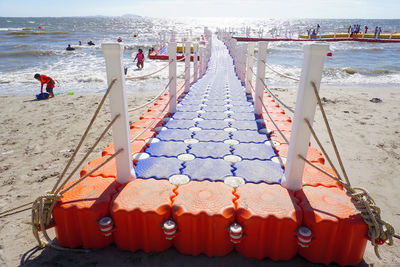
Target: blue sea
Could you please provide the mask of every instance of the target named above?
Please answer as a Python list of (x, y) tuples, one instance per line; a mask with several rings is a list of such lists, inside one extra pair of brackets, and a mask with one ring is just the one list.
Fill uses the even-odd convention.
[[(92, 93), (104, 92), (106, 85), (106, 78), (104, 58), (101, 48), (102, 42), (115, 42), (119, 36), (123, 39), (124, 53), (124, 64), (128, 69), (128, 76), (140, 76), (165, 66), (166, 62), (146, 59), (144, 69), (137, 72), (133, 59), (139, 47), (146, 52), (157, 45), (164, 31), (167, 36), (174, 30), (177, 34), (177, 41), (189, 36), (196, 37), (202, 35), (205, 25), (214, 32), (219, 28), (230, 29), (243, 36), (246, 27), (251, 27), (251, 36), (257, 37), (262, 33), (263, 37), (279, 36), (283, 37), (288, 36), (296, 37), (319, 24), (321, 33), (338, 32), (347, 32), (348, 25), (361, 24), (362, 30), (366, 24), (371, 31), (376, 26), (382, 27), (384, 33), (400, 32), (400, 20), (382, 20), (302, 19), (284, 20), (270, 19), (214, 18), (183, 18), (171, 19), (149, 18), (95, 17), (35, 18), (14, 18), (0, 17), (0, 95), (35, 94), (40, 90), (40, 84), (32, 77), (36, 73), (43, 73), (57, 80), (56, 92)], [(337, 86), (349, 87), (353, 86), (374, 87), (400, 87), (400, 43), (333, 42), (328, 44), (333, 56), (326, 58), (323, 75), (323, 82)], [(275, 69), (293, 77), (300, 76), (303, 54), (303, 46), (310, 42), (270, 42), (268, 46), (267, 62)], [(168, 80), (168, 69), (146, 79), (127, 82), (127, 92), (154, 92), (163, 89)], [(296, 86), (295, 82), (281, 77), (273, 72), (267, 72), (268, 82), (274, 86)], [(184, 64), (178, 64), (178, 77), (183, 78)], [(65, 50), (69, 43), (77, 50), (71, 51)], [(89, 40), (94, 42), (96, 46), (87, 46)]]

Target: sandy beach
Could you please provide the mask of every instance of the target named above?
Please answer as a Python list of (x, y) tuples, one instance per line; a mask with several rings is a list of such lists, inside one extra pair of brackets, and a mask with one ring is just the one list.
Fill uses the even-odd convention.
[[(0, 96), (0, 139), (1, 143), (0, 158), (0, 212), (31, 201), (51, 189), (70, 157), (103, 95), (77, 95), (62, 95), (48, 101), (32, 101), (34, 96)], [(353, 186), (366, 188), (382, 210), (382, 218), (390, 223), (400, 232), (400, 185), (399, 181), (400, 165), (400, 88), (335, 88), (322, 84), (321, 93), (334, 135), (350, 179)], [(274, 262), (268, 259), (261, 261), (245, 258), (235, 252), (220, 258), (209, 258), (203, 255), (196, 257), (179, 254), (174, 248), (162, 253), (127, 252), (119, 250), (114, 246), (88, 253), (63, 252), (48, 248), (41, 250), (36, 249), (36, 242), (30, 228), (30, 208), (24, 211), (6, 216), (0, 217), (0, 266), (123, 266), (127, 265), (150, 266), (263, 266), (267, 265), (282, 266), (317, 266), (297, 257), (289, 262)], [(380, 251), (383, 260), (376, 259), (372, 246), (368, 245), (361, 266), (400, 266), (400, 240), (395, 240), (394, 246), (381, 246)], [(107, 104), (95, 124), (79, 156), (86, 152), (110, 119)], [(128, 94), (128, 107), (143, 104), (157, 94), (149, 94)], [(295, 99), (295, 89), (273, 88), (274, 92), (293, 107)], [(320, 114), (318, 110), (314, 126), (324, 145), (328, 145), (328, 136), (324, 128)], [(101, 150), (112, 140), (109, 133), (90, 158), (99, 157)], [(130, 114), (131, 121), (136, 121), (146, 108)], [(371, 102), (372, 97), (383, 100), (378, 103)]]

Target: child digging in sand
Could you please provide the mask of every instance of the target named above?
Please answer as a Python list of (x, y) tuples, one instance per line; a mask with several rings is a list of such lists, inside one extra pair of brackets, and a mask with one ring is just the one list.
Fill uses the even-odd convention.
[(49, 94), (49, 98), (53, 98), (54, 96), (53, 90), (55, 85), (55, 83), (53, 79), (43, 74), (42, 75), (38, 73), (34, 75), (34, 78), (41, 82), (41, 94), (43, 94), (43, 85), (46, 84), (46, 90)]

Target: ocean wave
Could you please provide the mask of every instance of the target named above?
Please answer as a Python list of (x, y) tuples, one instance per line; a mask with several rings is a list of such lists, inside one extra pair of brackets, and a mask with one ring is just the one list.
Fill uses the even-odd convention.
[(356, 74), (356, 73), (360, 75), (367, 76), (381, 76), (395, 74), (400, 74), (400, 72), (392, 71), (394, 70), (382, 69), (367, 69), (363, 68), (345, 67), (330, 67), (332, 68), (325, 67), (323, 71), (323, 75), (325, 75), (331, 77), (343, 78), (344, 76)]
[(46, 50), (30, 50), (28, 51), (9, 52), (0, 52), (0, 58), (3, 57), (12, 57), (17, 56), (21, 57), (26, 56), (36, 56), (51, 55), (55, 55), (59, 53), (58, 51)]
[(24, 30), (24, 28), (0, 28), (0, 31), (20, 31)]
[(81, 78), (77, 78), (76, 81), (78, 82), (85, 83), (89, 83), (94, 82), (101, 83), (105, 82), (105, 80), (100, 78), (94, 77), (85, 77)]
[(8, 35), (20, 36), (21, 35), (66, 35), (70, 33), (68, 32), (53, 32), (39, 31), (27, 30), (24, 29), (20, 30), (15, 30), (5, 33)]

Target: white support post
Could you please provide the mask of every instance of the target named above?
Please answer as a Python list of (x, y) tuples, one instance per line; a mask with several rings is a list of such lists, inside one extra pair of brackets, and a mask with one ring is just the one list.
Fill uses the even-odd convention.
[(185, 42), (185, 92), (188, 92), (190, 85), (190, 58), (191, 42)]
[(238, 45), (237, 46), (236, 52), (237, 56), (237, 61), (235, 63), (236, 71), (237, 75), (239, 78), (240, 82), (242, 82), (242, 45), (240, 44)]
[(172, 43), (176, 42), (176, 35), (175, 31), (172, 31), (170, 38), (170, 42)]
[(254, 48), (255, 46), (253, 42), (250, 42), (248, 45), (247, 58), (247, 62), (246, 79), (246, 83), (245, 81), (246, 87), (246, 93), (251, 93), (251, 88), (253, 80), (253, 75), (254, 69), (253, 71), (254, 65), (254, 59), (253, 61), (254, 55)]
[(306, 117), (312, 126), (313, 123), (317, 102), (311, 82), (312, 80), (315, 84), (317, 88), (319, 88), (321, 79), (323, 66), (325, 57), (329, 49), (329, 45), (319, 45), (314, 44), (304, 46), (304, 57), (299, 85), (299, 92), (298, 92), (290, 142), (287, 161), (285, 170), (285, 174), (282, 180), (282, 185), (289, 190), (300, 190), (302, 187), (302, 179), (305, 162), (297, 155), (300, 155), (306, 157), (309, 147), (310, 131), (305, 121)]
[(235, 64), (236, 66), (237, 57), (236, 59), (237, 51), (236, 53), (237, 45), (237, 40), (232, 38), (231, 41), (231, 55), (233, 58)]
[(242, 71), (241, 69), (242, 75), (242, 84), (245, 85), (246, 77), (246, 70), (247, 56), (246, 58), (248, 48), (248, 44), (243, 44), (242, 46), (241, 57), (242, 55), (241, 64)]
[(257, 67), (256, 86), (255, 91), (256, 89), (255, 98), (255, 114), (260, 115), (262, 114), (262, 97), (263, 99), (264, 86), (262, 82), (265, 78), (265, 66), (267, 50), (268, 43), (264, 41), (262, 41), (258, 43), (258, 54)]
[(111, 116), (112, 119), (119, 114), (119, 117), (112, 126), (112, 132), (114, 144), (114, 150), (117, 151), (122, 148), (124, 150), (116, 156), (117, 178), (117, 182), (123, 184), (130, 182), (136, 177), (133, 167), (130, 139), (130, 128), (129, 124), (128, 111), (125, 88), (125, 79), (122, 61), (123, 51), (123, 46), (116, 43), (105, 43), (101, 45), (105, 58), (107, 78), (107, 84), (110, 85), (113, 79), (117, 79), (109, 93)]
[(204, 72), (204, 49), (205, 48), (201, 47), (200, 48), (199, 57), (200, 55), (199, 68), (200, 72), (199, 77), (200, 78), (203, 76)]
[(176, 56), (177, 44), (172, 42), (168, 44), (169, 65), (169, 79), (170, 83), (169, 88), (169, 98), (170, 96), (169, 111), (171, 113), (175, 113), (176, 111), (176, 104), (177, 100), (176, 93), (176, 85), (177, 81), (176, 72)]
[(194, 51), (193, 55), (194, 69), (194, 77), (193, 81), (196, 82), (198, 79), (198, 75), (199, 77), (198, 72), (199, 74), (198, 67), (198, 48), (199, 44), (198, 42), (194, 42), (193, 45), (193, 53)]

